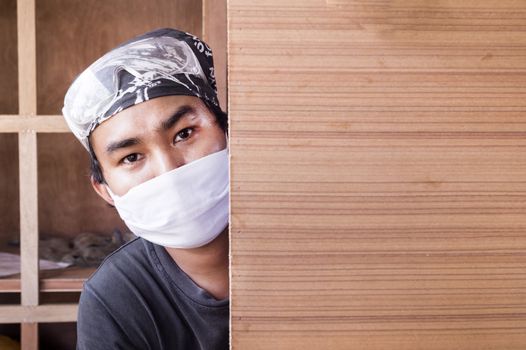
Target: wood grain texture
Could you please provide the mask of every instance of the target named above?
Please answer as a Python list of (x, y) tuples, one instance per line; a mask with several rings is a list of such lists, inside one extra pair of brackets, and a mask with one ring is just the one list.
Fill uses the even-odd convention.
[(17, 0), (17, 35), (18, 61), (18, 96), (19, 114), (32, 116), (36, 114), (37, 103), (36, 88), (37, 83), (36, 78), (36, 53), (35, 4), (35, 0)]
[(20, 202), (20, 246), (21, 268), (21, 301), (24, 306), (34, 306), (39, 304), (39, 265), (38, 242), (39, 236), (38, 213), (37, 163), (37, 137), (35, 131), (27, 131), (19, 134), (19, 159), (24, 160), (19, 162)]
[(227, 109), (227, 17), (227, 0), (203, 0), (203, 13), (202, 26), (203, 38), (212, 49), (213, 53), (216, 82), (217, 83), (218, 97), (221, 107), (225, 112)]
[(14, 114), (18, 113), (18, 87), (17, 42), (16, 0), (2, 0), (0, 3), (0, 44), (2, 48), (0, 51), (0, 75), (3, 77), (0, 80), (0, 114)]
[(229, 33), (229, 92), (231, 136), (232, 349), (412, 349), (526, 349), (526, 137), (526, 2), (517, 1), (402, 1), (304, 0), (280, 1), (230, 0), (228, 7)]
[(19, 209), (19, 197), (18, 156), (18, 138), (17, 134), (11, 133), (0, 133), (0, 162), (5, 165), (0, 167), (0, 237), (4, 243), (10, 241), (19, 239), (20, 224)]
[(73, 303), (57, 303), (53, 304), (49, 304), (34, 306), (12, 305), (0, 305), (0, 323), (33, 323), (40, 322), (38, 323), (59, 322), (72, 322), (77, 320), (78, 305)]
[[(21, 303), (25, 306), (35, 306), (39, 304), (39, 265), (38, 242), (39, 237), (38, 208), (37, 165), (37, 136), (34, 130), (28, 129), (18, 133), (19, 167), (20, 242), (21, 272)], [(36, 85), (36, 43), (35, 20), (35, 0), (17, 0), (17, 35), (18, 57), (18, 96), (19, 114), (29, 116), (36, 115), (37, 106)], [(37, 349), (33, 337), (26, 336), (30, 343), (23, 345), (23, 349)], [(37, 332), (36, 326), (27, 325), (27, 333), (32, 334)], [(24, 331), (24, 324), (21, 330)]]
[(21, 323), (21, 350), (35, 350), (39, 348), (38, 323), (33, 322), (31, 323)]
[[(2, 49), (0, 53), (0, 95), (0, 114), (18, 114), (18, 84), (17, 41), (16, 0), (2, 0), (0, 4), (0, 45)], [(0, 212), (0, 236), (5, 240), (18, 239), (19, 233), (18, 159), (18, 150), (17, 135), (12, 133), (19, 130), (13, 130), (11, 134), (0, 133), (0, 162), (4, 165), (0, 167)]]
[(25, 130), (34, 130), (38, 133), (69, 133), (70, 131), (64, 118), (62, 115), (39, 115), (33, 116), (25, 115), (0, 115), (0, 133), (8, 133), (21, 132)]

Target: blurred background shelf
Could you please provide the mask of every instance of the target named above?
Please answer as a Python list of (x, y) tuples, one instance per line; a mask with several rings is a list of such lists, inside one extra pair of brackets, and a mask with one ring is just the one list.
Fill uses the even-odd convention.
[[(41, 270), (39, 273), (39, 289), (43, 292), (80, 292), (85, 281), (97, 268), (68, 267), (68, 268), (52, 270)], [(20, 274), (16, 274), (0, 278), (0, 293), (17, 293), (21, 291), (21, 281)]]

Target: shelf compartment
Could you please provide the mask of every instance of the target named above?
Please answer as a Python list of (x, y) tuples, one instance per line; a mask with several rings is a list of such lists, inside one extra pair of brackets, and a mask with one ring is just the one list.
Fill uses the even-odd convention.
[(0, 114), (18, 114), (18, 73), (17, 50), (17, 25), (16, 0), (4, 0), (0, 2), (0, 42), (2, 49), (0, 56), (0, 75), (3, 77), (0, 81)]

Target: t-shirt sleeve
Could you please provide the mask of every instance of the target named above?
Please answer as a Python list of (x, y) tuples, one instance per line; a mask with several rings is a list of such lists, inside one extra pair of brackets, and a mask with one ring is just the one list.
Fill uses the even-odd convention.
[(91, 288), (89, 284), (86, 284), (80, 298), (79, 305), (77, 325), (77, 350), (111, 350), (120, 349), (125, 350), (139, 349), (141, 344), (133, 344), (126, 333), (122, 325), (117, 322), (112, 313), (111, 308), (97, 292)]

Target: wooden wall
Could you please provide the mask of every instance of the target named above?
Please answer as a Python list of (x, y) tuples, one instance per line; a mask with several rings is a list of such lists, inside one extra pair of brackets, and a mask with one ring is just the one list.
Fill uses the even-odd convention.
[[(38, 115), (59, 115), (66, 90), (75, 77), (92, 62), (105, 52), (121, 42), (141, 33), (161, 27), (173, 27), (200, 35), (202, 34), (202, 1), (185, 0), (171, 1), (165, 0), (153, 2), (132, 0), (97, 1), (65, 0), (36, 1)], [(39, 226), (41, 234), (73, 235), (83, 231), (110, 232), (116, 227), (125, 228), (113, 209), (109, 208), (93, 191), (89, 183), (89, 165), (87, 153), (71, 134), (47, 133), (38, 135)], [(16, 66), (16, 2), (12, 0), (0, 0), (0, 43), (8, 48), (0, 53), (0, 72), (3, 78), (0, 82), (0, 114), (17, 114)], [(18, 230), (18, 165), (11, 167), (0, 167), (0, 238)], [(17, 162), (16, 135), (0, 134), (0, 161)]]
[(234, 349), (458, 349), (526, 349), (526, 3), (521, 1), (326, 0), (230, 0), (228, 9), (229, 31), (229, 95), (231, 128), (232, 244), (232, 341)]
[[(16, 0), (0, 0), (0, 53), (0, 98), (0, 114), (18, 114), (17, 50)], [(17, 135), (13, 133), (9, 134), (0, 133), (0, 236), (10, 240), (18, 238), (19, 226), (19, 203), (18, 190), (19, 186), (18, 177), (18, 148)]]

